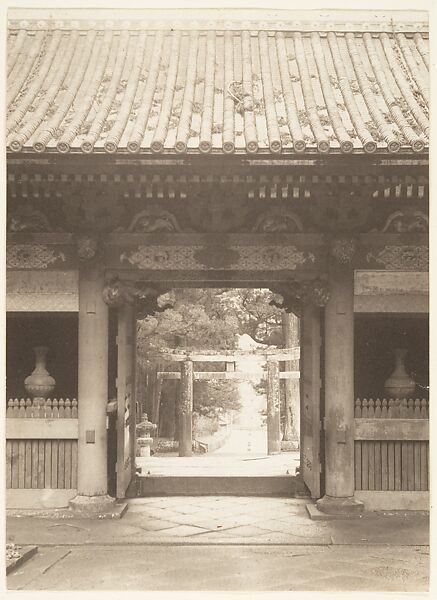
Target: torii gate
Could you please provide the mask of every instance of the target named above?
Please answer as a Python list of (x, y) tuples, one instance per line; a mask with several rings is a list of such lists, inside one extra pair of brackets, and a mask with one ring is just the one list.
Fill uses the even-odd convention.
[[(280, 371), (280, 362), (300, 359), (300, 347), (281, 349), (267, 349), (251, 351), (224, 351), (203, 353), (199, 352), (172, 352), (160, 353), (160, 359), (181, 363), (180, 371), (161, 371), (157, 373), (157, 377), (163, 379), (180, 379), (178, 416), (179, 420), (179, 456), (191, 456), (192, 451), (193, 380), (225, 380), (242, 381), (267, 379), (267, 438), (268, 454), (276, 454), (281, 452), (280, 419), (280, 392), (279, 383), (280, 379), (300, 379), (300, 371)], [(235, 371), (235, 362), (240, 358), (247, 357), (248, 355), (264, 357), (267, 364), (267, 372), (264, 376), (258, 372)], [(225, 371), (194, 371), (195, 362), (225, 363)]]

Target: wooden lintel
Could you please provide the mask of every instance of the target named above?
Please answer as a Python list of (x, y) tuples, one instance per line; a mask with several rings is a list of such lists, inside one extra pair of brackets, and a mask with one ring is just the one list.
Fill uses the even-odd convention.
[(354, 440), (366, 440), (385, 441), (389, 440), (400, 441), (424, 441), (429, 440), (429, 419), (391, 419), (379, 418), (375, 419), (359, 418), (354, 418), (355, 429)]
[(6, 439), (78, 439), (78, 419), (68, 418), (49, 419), (37, 418), (6, 418)]

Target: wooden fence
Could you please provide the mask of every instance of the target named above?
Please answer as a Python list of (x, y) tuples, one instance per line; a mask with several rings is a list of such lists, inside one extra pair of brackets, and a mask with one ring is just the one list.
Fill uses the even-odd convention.
[(429, 491), (429, 401), (425, 399), (357, 399), (355, 403), (355, 489), (366, 491)]
[(41, 399), (8, 399), (6, 425), (6, 489), (11, 490), (76, 490), (77, 484), (78, 409), (77, 399), (49, 399), (45, 401)]

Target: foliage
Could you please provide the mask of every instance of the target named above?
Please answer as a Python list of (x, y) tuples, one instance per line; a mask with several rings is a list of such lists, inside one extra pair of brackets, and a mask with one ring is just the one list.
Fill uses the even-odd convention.
[(227, 305), (228, 309), (232, 310), (238, 320), (240, 334), (246, 333), (251, 336), (254, 341), (263, 344), (279, 346), (283, 343), (281, 324), (282, 322), (282, 310), (270, 304), (271, 300), (277, 296), (267, 289), (235, 289), (224, 292), (222, 296), (222, 302)]

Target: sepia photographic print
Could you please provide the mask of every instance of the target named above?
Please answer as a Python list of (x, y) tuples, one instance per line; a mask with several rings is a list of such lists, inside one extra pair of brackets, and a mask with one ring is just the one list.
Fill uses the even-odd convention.
[(17, 1), (4, 10), (5, 252), (5, 545), (7, 594), (38, 592), (141, 592), (152, 599), (160, 592), (276, 595), (373, 593), (425, 597), (430, 594), (429, 269), (430, 3), (391, 4), (266, 2), (160, 2), (24, 4)]

